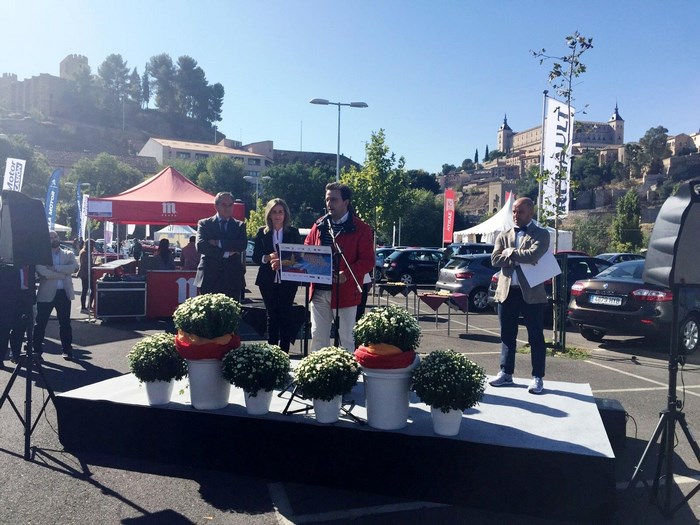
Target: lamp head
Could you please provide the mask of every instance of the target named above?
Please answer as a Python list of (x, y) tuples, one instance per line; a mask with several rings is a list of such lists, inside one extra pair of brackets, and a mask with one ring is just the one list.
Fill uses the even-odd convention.
[(310, 103), (314, 104), (323, 105), (328, 105), (330, 100), (318, 98), (315, 98), (311, 100)]

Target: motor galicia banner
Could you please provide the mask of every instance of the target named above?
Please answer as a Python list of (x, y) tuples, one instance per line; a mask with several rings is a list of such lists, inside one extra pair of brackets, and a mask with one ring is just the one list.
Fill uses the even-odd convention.
[(55, 225), (56, 207), (58, 201), (59, 181), (64, 169), (60, 168), (53, 171), (49, 181), (45, 203), (45, 211), (49, 230), (53, 230)]
[(2, 189), (5, 190), (17, 191), (17, 192), (21, 191), (26, 161), (21, 159), (7, 158)]

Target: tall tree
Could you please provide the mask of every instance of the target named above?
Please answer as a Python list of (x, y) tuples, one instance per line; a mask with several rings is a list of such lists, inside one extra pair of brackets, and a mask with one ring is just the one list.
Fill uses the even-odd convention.
[(406, 245), (419, 246), (441, 246), (442, 232), (443, 195), (437, 196), (431, 192), (424, 189), (411, 189), (411, 196), (412, 206), (405, 211), (402, 221), (402, 229), (401, 242)]
[(443, 164), (442, 167), (442, 174), (445, 175), (456, 171), (456, 166), (452, 164)]
[(478, 147), (475, 151), (474, 158), (474, 163), (475, 165), (479, 163), (479, 156)]
[(6, 158), (16, 158), (26, 160), (22, 190), (22, 193), (35, 198), (44, 198), (46, 194), (47, 184), (52, 171), (45, 157), (40, 153), (36, 152), (23, 136), (0, 134), (0, 171), (4, 174)]
[(576, 184), (580, 190), (591, 190), (600, 186), (604, 181), (604, 170), (599, 164), (598, 155), (596, 151), (585, 151), (582, 155), (575, 158), (572, 165), (571, 172), (571, 181)]
[(205, 117), (209, 107), (209, 95), (208, 84), (203, 70), (197, 64), (196, 60), (186, 55), (182, 55), (178, 59), (175, 77), (176, 83), (176, 99), (180, 112), (185, 115), (193, 118), (200, 119), (203, 114)]
[(98, 73), (103, 82), (106, 93), (105, 106), (109, 109), (115, 109), (124, 100), (128, 93), (129, 71), (126, 63), (120, 54), (109, 54), (98, 68)]
[(474, 170), (475, 166), (472, 160), (468, 158), (467, 158), (465, 159), (464, 159), (461, 165), (462, 170), (467, 171)]
[(151, 94), (151, 84), (149, 76), (148, 67), (146, 67), (142, 76), (141, 81), (141, 99), (143, 103), (143, 107), (147, 109), (149, 105)]
[(220, 122), (222, 119), (222, 111), (224, 95), (225, 91), (223, 85), (219, 83), (215, 83), (209, 87), (209, 92), (210, 90), (208, 111), (206, 115), (206, 120), (211, 123), (216, 122)]
[(386, 143), (385, 131), (381, 128), (378, 132), (372, 134), (371, 139), (365, 146), (366, 156), (364, 164), (360, 170), (354, 167), (344, 173), (341, 180), (350, 186), (354, 192), (353, 200), (356, 212), (361, 218), (373, 227), (378, 236), (389, 239), (393, 224), (398, 222), (407, 208), (411, 207), (411, 194), (409, 190), (409, 184), (404, 169), (405, 161), (403, 157), (397, 158)]
[(489, 160), (489, 152), (488, 143), (485, 148), (484, 159), (485, 162)]
[(662, 172), (663, 168), (662, 160), (670, 156), (670, 151), (667, 144), (668, 138), (668, 129), (662, 126), (658, 126), (649, 129), (639, 141), (639, 145), (644, 152), (648, 173), (654, 174)]
[(325, 205), (324, 200), (325, 186), (335, 178), (335, 168), (324, 164), (311, 165), (298, 163), (275, 165), (264, 174), (270, 180), (264, 183), (263, 202), (275, 197), (282, 197), (289, 205), (292, 216), (292, 223), (297, 226), (305, 228), (310, 227), (317, 218), (324, 214)]
[(90, 191), (92, 196), (98, 197), (115, 195), (143, 181), (143, 174), (139, 171), (120, 161), (115, 157), (106, 153), (101, 153), (93, 160), (85, 158), (79, 160), (68, 174), (65, 179), (73, 182), (90, 183), (91, 187)]
[(152, 80), (152, 84), (155, 94), (155, 102), (158, 108), (165, 112), (177, 112), (176, 89), (175, 79), (176, 73), (171, 57), (167, 54), (163, 53), (152, 57), (148, 64), (148, 70)]
[(434, 195), (440, 193), (440, 186), (435, 176), (421, 169), (417, 170), (409, 170), (405, 173), (410, 183), (410, 187), (413, 189), (425, 189), (432, 192)]
[(129, 98), (139, 106), (137, 107), (142, 107), (143, 103), (141, 80), (141, 77), (138, 72), (136, 66), (132, 72), (129, 78), (128, 89), (129, 94)]
[(197, 184), (205, 190), (213, 194), (223, 191), (227, 191), (232, 193), (235, 199), (240, 199), (244, 201), (249, 209), (254, 205), (253, 197), (254, 187), (245, 181), (246, 170), (242, 162), (234, 160), (228, 157), (220, 156), (214, 156), (206, 160), (206, 170), (198, 175), (197, 180)]
[(613, 249), (620, 251), (635, 251), (641, 247), (643, 238), (640, 226), (641, 213), (641, 209), (637, 192), (632, 188), (616, 203), (616, 214), (612, 222), (610, 230)]

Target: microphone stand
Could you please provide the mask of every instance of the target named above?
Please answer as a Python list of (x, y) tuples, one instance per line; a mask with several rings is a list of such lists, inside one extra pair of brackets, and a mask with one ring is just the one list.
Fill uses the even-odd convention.
[(344, 260), (347, 271), (352, 278), (359, 293), (362, 293), (362, 287), (351, 268), (349, 263), (337, 241), (337, 237), (333, 229), (331, 220), (330, 217), (326, 219), (332, 241), (332, 245), (335, 252), (339, 257), (334, 262), (335, 298), (335, 312), (334, 325), (335, 331), (334, 346), (338, 347), (340, 343), (339, 325), (340, 327), (339, 312), (340, 280), (339, 276), (340, 272), (340, 259)]

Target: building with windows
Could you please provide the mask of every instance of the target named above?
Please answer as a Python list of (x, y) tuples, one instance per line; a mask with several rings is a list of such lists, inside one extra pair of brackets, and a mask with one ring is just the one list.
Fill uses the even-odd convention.
[[(508, 124), (506, 115), (497, 133), (497, 145), (499, 151), (506, 153), (505, 157), (484, 163), (484, 168), (489, 170), (496, 176), (507, 178), (519, 178), (531, 165), (539, 165), (542, 148), (542, 129), (541, 125), (518, 132), (514, 132)], [(613, 114), (607, 122), (581, 121), (575, 121), (572, 149), (574, 155), (590, 150), (601, 151), (601, 161), (607, 161), (616, 160), (622, 162), (624, 150), (624, 121), (620, 115), (616, 104)]]
[(224, 156), (243, 163), (249, 175), (255, 177), (263, 175), (273, 164), (273, 141), (266, 141), (243, 145), (238, 141), (224, 139), (216, 144), (212, 144), (155, 138), (150, 138), (137, 154), (143, 157), (153, 157), (161, 165), (166, 165), (174, 159), (193, 161), (205, 160), (214, 156)]

